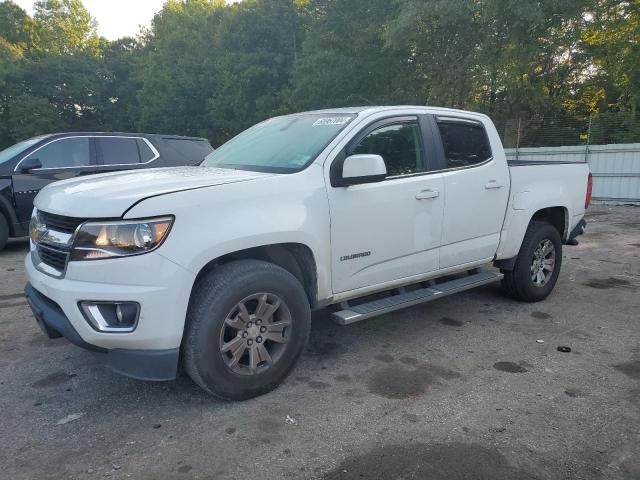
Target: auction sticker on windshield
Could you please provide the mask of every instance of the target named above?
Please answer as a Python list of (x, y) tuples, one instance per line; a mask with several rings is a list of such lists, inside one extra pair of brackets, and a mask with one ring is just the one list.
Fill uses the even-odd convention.
[(352, 117), (328, 117), (326, 118), (322, 118), (313, 123), (313, 126), (322, 126), (339, 125), (343, 125), (347, 123)]

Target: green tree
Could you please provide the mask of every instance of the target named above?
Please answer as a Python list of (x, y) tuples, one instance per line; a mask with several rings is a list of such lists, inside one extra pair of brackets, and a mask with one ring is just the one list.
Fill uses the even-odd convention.
[(150, 31), (146, 33), (137, 76), (143, 86), (138, 93), (140, 108), (137, 123), (141, 130), (169, 133), (206, 136), (212, 133), (208, 113), (208, 101), (218, 84), (216, 64), (220, 49), (215, 43), (215, 35), (222, 16), (224, 5), (223, 0), (189, 0), (183, 1), (169, 0), (161, 11), (154, 17)]
[(293, 69), (303, 31), (298, 19), (298, 7), (292, 0), (246, 0), (238, 4), (225, 8), (213, 42), (219, 47), (214, 66), (217, 81), (208, 102), (209, 121), (213, 130), (210, 136), (215, 143), (221, 143), (240, 131), (263, 119), (288, 111), (289, 107), (286, 93), (291, 87)]
[(66, 126), (65, 122), (61, 119), (57, 106), (49, 102), (46, 98), (38, 97), (31, 95), (21, 95), (10, 99), (8, 106), (6, 119), (10, 127), (8, 132), (10, 137), (15, 140), (29, 138), (37, 135), (64, 130)]
[(91, 16), (80, 0), (40, 0), (34, 3), (34, 18), (36, 22), (37, 43), (35, 47), (39, 51), (52, 54), (67, 54), (82, 50), (98, 48), (98, 38), (96, 33), (97, 23)]
[(584, 16), (581, 31), (582, 46), (590, 60), (590, 74), (580, 82), (576, 82), (578, 93), (574, 102), (568, 102), (567, 107), (571, 109), (581, 107), (591, 112), (612, 110), (617, 111), (629, 110), (637, 114), (640, 106), (640, 0), (621, 1), (617, 0), (594, 0)]
[(24, 50), (30, 41), (30, 34), (31, 20), (25, 11), (11, 0), (0, 3), (0, 38), (20, 49)]
[(389, 0), (311, 0), (307, 7), (309, 29), (303, 44), (302, 52), (296, 64), (293, 98), (296, 108), (310, 108), (397, 103), (411, 103), (419, 101), (424, 87), (415, 80), (412, 55), (407, 44), (386, 44), (384, 36), (387, 23), (396, 18), (400, 11), (397, 3)]

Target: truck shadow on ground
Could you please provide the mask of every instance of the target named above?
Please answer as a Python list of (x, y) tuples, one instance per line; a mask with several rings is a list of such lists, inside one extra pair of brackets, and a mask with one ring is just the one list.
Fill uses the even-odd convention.
[[(427, 347), (423, 349), (424, 339), (439, 338), (443, 335), (457, 335), (471, 324), (464, 316), (454, 319), (442, 314), (451, 307), (445, 303), (439, 308), (433, 308), (438, 302), (427, 305), (415, 306), (397, 313), (345, 327), (334, 324), (329, 317), (331, 312), (325, 309), (314, 313), (310, 341), (298, 365), (283, 385), (265, 397), (235, 404), (221, 401), (203, 391), (181, 370), (175, 381), (152, 383), (126, 378), (110, 371), (90, 353), (68, 344), (63, 340), (42, 340), (39, 336), (27, 338), (24, 347), (37, 349), (35, 362), (54, 362), (58, 367), (53, 370), (45, 369), (40, 376), (30, 379), (28, 388), (36, 409), (67, 402), (70, 395), (74, 395), (77, 410), (84, 412), (95, 422), (108, 421), (113, 412), (109, 406), (114, 408), (123, 403), (130, 405), (130, 412), (134, 417), (139, 414), (151, 419), (154, 411), (167, 415), (167, 408), (178, 416), (197, 415), (204, 410), (211, 412), (221, 409), (242, 410), (249, 404), (265, 402), (293, 394), (303, 396), (317, 391), (337, 389), (346, 401), (360, 403), (369, 395), (391, 399), (401, 399), (422, 396), (450, 382), (465, 381), (464, 375), (446, 362), (445, 356)], [(476, 310), (501, 308), (500, 303), (509, 303), (498, 286), (489, 286), (464, 295), (470, 308)], [(43, 343), (50, 343), (57, 348), (42, 350)], [(401, 346), (406, 346), (414, 352), (402, 353)], [(50, 358), (46, 352), (55, 352), (56, 360)]]

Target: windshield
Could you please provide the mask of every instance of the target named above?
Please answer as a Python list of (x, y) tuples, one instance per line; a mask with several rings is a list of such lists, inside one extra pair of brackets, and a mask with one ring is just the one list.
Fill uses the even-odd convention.
[(41, 140), (45, 136), (39, 136), (20, 142), (0, 151), (0, 165), (10, 160), (33, 145)]
[(207, 156), (201, 165), (215, 167), (281, 173), (292, 173), (306, 168), (317, 156), (355, 116), (352, 115), (300, 114), (269, 119), (248, 129), (235, 137)]

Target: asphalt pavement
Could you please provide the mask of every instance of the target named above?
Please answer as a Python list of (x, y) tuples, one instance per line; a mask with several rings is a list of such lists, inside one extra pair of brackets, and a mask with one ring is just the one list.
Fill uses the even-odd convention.
[[(205, 394), (186, 377), (168, 383), (147, 383), (124, 378), (105, 369), (93, 355), (62, 340), (48, 340), (41, 334), (21, 293), (25, 282), (23, 259), (29, 248), (26, 240), (11, 241), (0, 257), (0, 479), (280, 479), (284, 478), (353, 479), (640, 479), (640, 207), (593, 207), (589, 214), (587, 232), (577, 247), (565, 247), (562, 272), (553, 294), (545, 301), (533, 304), (516, 302), (504, 296), (498, 283), (343, 328), (330, 322), (326, 312), (315, 313), (311, 341), (298, 367), (282, 386), (270, 394), (245, 402), (220, 402)], [(557, 351), (557, 346), (570, 346), (571, 353)]]

